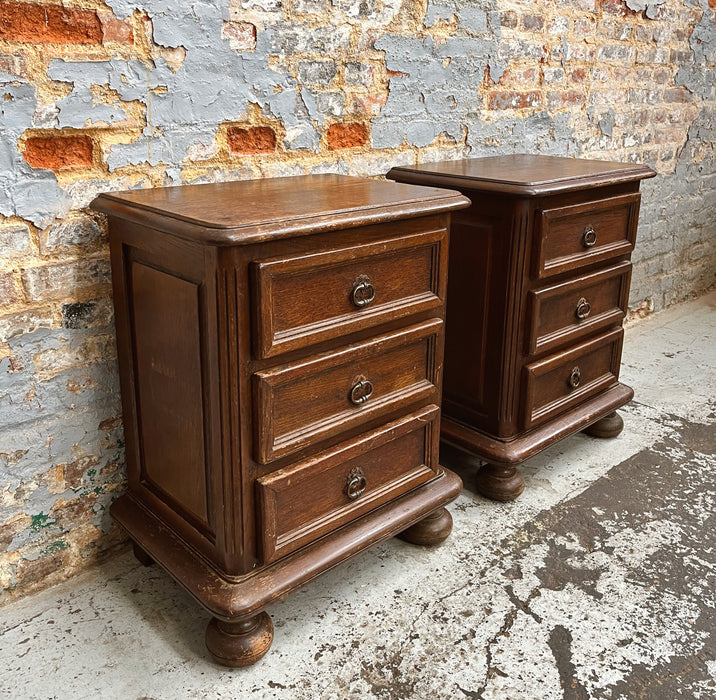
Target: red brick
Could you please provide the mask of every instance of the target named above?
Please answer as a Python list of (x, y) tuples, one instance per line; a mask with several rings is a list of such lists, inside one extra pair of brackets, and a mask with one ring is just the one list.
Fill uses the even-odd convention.
[(547, 95), (547, 105), (548, 109), (553, 110), (575, 105), (582, 104), (586, 101), (586, 93), (574, 90), (569, 90), (564, 92), (549, 92)]
[(686, 103), (690, 101), (689, 97), (690, 93), (686, 88), (680, 87), (676, 88), (670, 88), (664, 91), (664, 101), (670, 103), (678, 102), (681, 103)]
[(336, 150), (361, 146), (365, 145), (368, 139), (368, 133), (367, 128), (364, 124), (356, 122), (346, 123), (331, 124), (327, 132), (326, 138), (329, 149)]
[(716, 0), (709, 0), (709, 4), (708, 2), (710, 8), (716, 8)]
[(276, 150), (276, 135), (272, 128), (268, 127), (252, 127), (246, 128), (234, 127), (230, 127), (227, 132), (227, 138), (230, 151), (234, 154), (249, 154), (268, 153)]
[(13, 277), (14, 277), (12, 272), (0, 273), (0, 306), (5, 306), (14, 303), (18, 298), (17, 292)]
[(45, 136), (29, 137), (26, 142), (23, 158), (33, 167), (54, 170), (59, 170), (93, 166), (93, 143), (90, 137), (85, 135), (55, 135)]
[(519, 109), (538, 107), (542, 105), (542, 94), (538, 91), (527, 91), (523, 92), (509, 91), (507, 92), (494, 92), (489, 95), (488, 104), (488, 108), (492, 110)]
[(17, 2), (13, 0), (0, 0), (0, 39), (13, 42), (39, 44), (98, 44), (102, 43), (103, 33), (101, 23), (96, 11), (89, 9), (67, 8), (57, 5)]
[(569, 74), (569, 79), (573, 82), (579, 83), (583, 83), (587, 76), (587, 71), (583, 68), (578, 68), (573, 70)]

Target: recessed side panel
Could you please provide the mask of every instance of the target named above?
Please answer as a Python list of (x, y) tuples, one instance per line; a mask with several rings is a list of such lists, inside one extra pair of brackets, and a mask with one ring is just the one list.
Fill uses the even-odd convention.
[(486, 405), (485, 386), (485, 365), (487, 357), (488, 329), (491, 299), (491, 272), (492, 240), (495, 228), (495, 221), (487, 219), (474, 222), (456, 215), (451, 231), (448, 283), (448, 303), (446, 313), (445, 363), (443, 391), (446, 414), (460, 418), (473, 420), (485, 417), (489, 409)]
[(129, 283), (130, 305), (132, 318), (140, 451), (141, 458), (140, 483), (204, 532), (209, 532), (202, 390), (199, 297), (199, 286), (133, 260), (130, 265)]

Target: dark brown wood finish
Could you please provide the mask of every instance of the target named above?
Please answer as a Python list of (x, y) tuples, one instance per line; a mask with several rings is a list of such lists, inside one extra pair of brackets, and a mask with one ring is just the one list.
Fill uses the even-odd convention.
[(112, 505), (111, 515), (128, 530), (141, 561), (161, 565), (213, 615), (205, 640), (215, 661), (232, 667), (254, 663), (268, 650), (274, 632), (264, 608), (349, 557), (428, 518), (422, 544), (438, 543), (450, 533), (445, 505), (459, 493), (461, 481), (438, 464), (438, 449), (449, 214), (469, 203), (460, 193), (337, 176), (317, 176), (100, 195), (93, 206), (109, 215), (120, 371), (127, 450), (129, 491)]
[(451, 231), (441, 437), (444, 441), (488, 462), (478, 473), (478, 490), (491, 499), (512, 501), (525, 487), (517, 468), (520, 463), (556, 441), (585, 428), (594, 436), (611, 437), (620, 432), (621, 420), (614, 410), (630, 400), (634, 392), (618, 381), (622, 342), (621, 324), (627, 308), (631, 267), (629, 260), (636, 239), (640, 180), (656, 175), (650, 168), (640, 165), (529, 155), (513, 155), (393, 168), (387, 177), (405, 183), (457, 188), (473, 201), (470, 208), (455, 214)]

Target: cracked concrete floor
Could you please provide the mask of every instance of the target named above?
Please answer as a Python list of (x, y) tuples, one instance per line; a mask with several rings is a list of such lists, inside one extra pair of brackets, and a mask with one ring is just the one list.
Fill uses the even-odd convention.
[(456, 523), (451, 537), (440, 548), (425, 550), (394, 539), (333, 571), (272, 608), (276, 640), (267, 656), (250, 669), (227, 670), (209, 662), (202, 639), (208, 616), (157, 567), (143, 568), (128, 553), (71, 581), (0, 610), (0, 696), (19, 698), (292, 698), (491, 698), (496, 699), (579, 698), (716, 698), (716, 554), (714, 550), (714, 442), (716, 342), (716, 293), (660, 313), (627, 329), (622, 379), (636, 390), (635, 400), (623, 410), (626, 429), (617, 439), (603, 441), (577, 434), (525, 463), (526, 491), (512, 504), (489, 503), (470, 490), (470, 471), (463, 472), (467, 488), (451, 508)]

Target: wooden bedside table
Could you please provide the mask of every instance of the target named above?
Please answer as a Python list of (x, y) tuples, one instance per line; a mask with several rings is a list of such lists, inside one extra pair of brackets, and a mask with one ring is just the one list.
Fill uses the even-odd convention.
[(264, 608), (337, 564), (398, 533), (413, 543), (436, 544), (448, 536), (453, 522), (443, 506), (460, 493), (461, 479), (438, 465), (438, 450), (449, 212), (470, 204), (460, 193), (341, 176), (323, 175), (102, 194), (92, 206), (108, 214), (129, 488), (112, 506), (111, 515), (126, 528), (143, 563), (157, 562), (212, 614), (205, 641), (215, 660), (230, 667), (252, 664), (269, 649), (274, 631)]
[(631, 400), (634, 391), (618, 381), (623, 333), (621, 326), (627, 308), (631, 269), (630, 258), (636, 237), (640, 180), (656, 175), (647, 166), (532, 155), (513, 155), (434, 163), (392, 169), (387, 177), (396, 181), (458, 189), (472, 200), (472, 206), (454, 216), (451, 230), (442, 440), (476, 455), (488, 463), (478, 470), (477, 489), (488, 498), (505, 501), (515, 499), (525, 487), (517, 466), (547, 446), (579, 430), (601, 437), (614, 437), (622, 430), (623, 421), (614, 410)]

